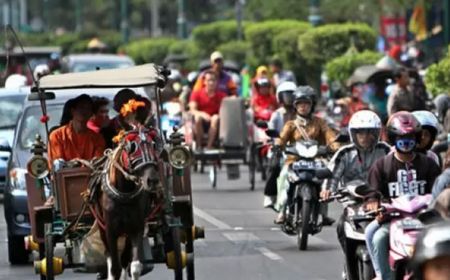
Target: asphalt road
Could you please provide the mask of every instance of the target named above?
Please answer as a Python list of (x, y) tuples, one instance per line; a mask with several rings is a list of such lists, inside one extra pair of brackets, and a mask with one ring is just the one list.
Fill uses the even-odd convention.
[[(192, 181), (194, 191), (195, 217), (197, 225), (204, 226), (206, 230), (206, 239), (195, 242), (195, 255), (196, 279), (201, 280), (212, 279), (217, 280), (290, 279), (321, 280), (340, 279), (343, 266), (343, 257), (337, 241), (335, 227), (326, 227), (318, 234), (309, 239), (308, 251), (298, 251), (296, 243), (296, 237), (287, 236), (273, 223), (276, 213), (271, 210), (262, 208), (263, 194), (263, 182), (258, 179), (255, 191), (250, 191), (246, 169), (241, 168), (241, 179), (228, 181), (224, 170), (220, 171), (218, 181), (218, 187), (214, 190), (210, 187), (207, 174), (193, 174)], [(0, 279), (40, 279), (35, 275), (31, 265), (23, 266), (10, 266), (7, 259), (6, 226), (3, 213), (3, 205), (0, 203)], [(173, 272), (167, 269), (164, 264), (158, 264), (152, 272), (140, 279), (155, 279), (164, 280), (173, 279)], [(74, 273), (69, 269), (56, 279), (95, 279), (95, 275)], [(339, 205), (332, 204), (330, 208), (330, 215), (335, 218), (339, 217), (341, 209)]]

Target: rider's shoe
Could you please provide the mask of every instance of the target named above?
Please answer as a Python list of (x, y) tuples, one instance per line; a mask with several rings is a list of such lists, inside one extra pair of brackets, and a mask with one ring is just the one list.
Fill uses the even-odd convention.
[(275, 224), (283, 224), (285, 221), (285, 217), (284, 213), (280, 213), (274, 221)]
[(325, 226), (330, 226), (336, 221), (333, 218), (325, 216), (326, 217), (323, 217), (322, 221), (322, 225)]
[(274, 209), (275, 205), (275, 199), (271, 196), (264, 196), (264, 203), (263, 201), (264, 208), (269, 208)]

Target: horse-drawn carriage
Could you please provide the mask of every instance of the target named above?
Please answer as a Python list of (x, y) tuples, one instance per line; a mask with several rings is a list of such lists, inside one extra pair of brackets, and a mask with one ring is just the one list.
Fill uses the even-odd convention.
[[(158, 128), (143, 125), (122, 134), (115, 149), (106, 151), (103, 157), (88, 161), (76, 159), (66, 163), (64, 168), (49, 168), (45, 154), (47, 144), (42, 141), (43, 137), (38, 135), (32, 150), (33, 156), (28, 162), (26, 179), (28, 196), (28, 206), (32, 231), (32, 235), (26, 238), (28, 248), (39, 252), (39, 260), (34, 262), (36, 273), (41, 275), (41, 279), (52, 280), (65, 269), (74, 268), (89, 272), (104, 271), (107, 264), (109, 274), (113, 274), (116, 279), (122, 273), (131, 274), (133, 280), (152, 269), (154, 263), (166, 263), (169, 268), (174, 270), (175, 279), (182, 279), (186, 270), (186, 279), (194, 279), (194, 239), (205, 237), (203, 229), (194, 225), (192, 194), (190, 179), (190, 151), (183, 143), (183, 136), (175, 130), (166, 141)], [(40, 100), (42, 107), (43, 125), (47, 126), (46, 101), (55, 97), (51, 90), (94, 88), (130, 88), (143, 87), (149, 98), (156, 103), (158, 120), (160, 109), (160, 90), (168, 79), (164, 69), (152, 64), (148, 64), (129, 68), (47, 76), (41, 79), (39, 86), (33, 89), (28, 99)], [(126, 230), (125, 241), (120, 240), (118, 235)], [(60, 248), (64, 250), (64, 256), (56, 254)]]

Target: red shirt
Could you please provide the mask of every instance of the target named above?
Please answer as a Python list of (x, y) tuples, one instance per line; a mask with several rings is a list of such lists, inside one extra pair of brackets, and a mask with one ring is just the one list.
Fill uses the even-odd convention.
[(223, 98), (227, 97), (226, 93), (217, 90), (213, 96), (208, 96), (208, 95), (205, 88), (201, 89), (196, 91), (193, 91), (190, 97), (190, 102), (195, 102), (197, 105), (197, 110), (208, 113), (210, 115), (214, 115), (219, 113), (221, 102)]
[(263, 95), (257, 93), (253, 95), (252, 100), (252, 107), (254, 111), (254, 115), (255, 119), (260, 120), (258, 119), (265, 120), (269, 120), (272, 112), (276, 109), (278, 105), (277, 102), (275, 95), (271, 94)]

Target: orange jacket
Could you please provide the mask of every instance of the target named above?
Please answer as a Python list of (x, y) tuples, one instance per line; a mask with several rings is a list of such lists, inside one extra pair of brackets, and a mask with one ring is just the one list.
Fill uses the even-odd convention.
[(70, 123), (55, 130), (50, 135), (48, 153), (49, 161), (51, 165), (55, 159), (61, 159), (68, 161), (77, 158), (88, 160), (93, 159), (91, 158), (102, 156), (105, 148), (105, 142), (103, 138), (100, 134), (96, 133), (89, 129), (82, 133), (76, 133), (73, 129), (71, 121)]

